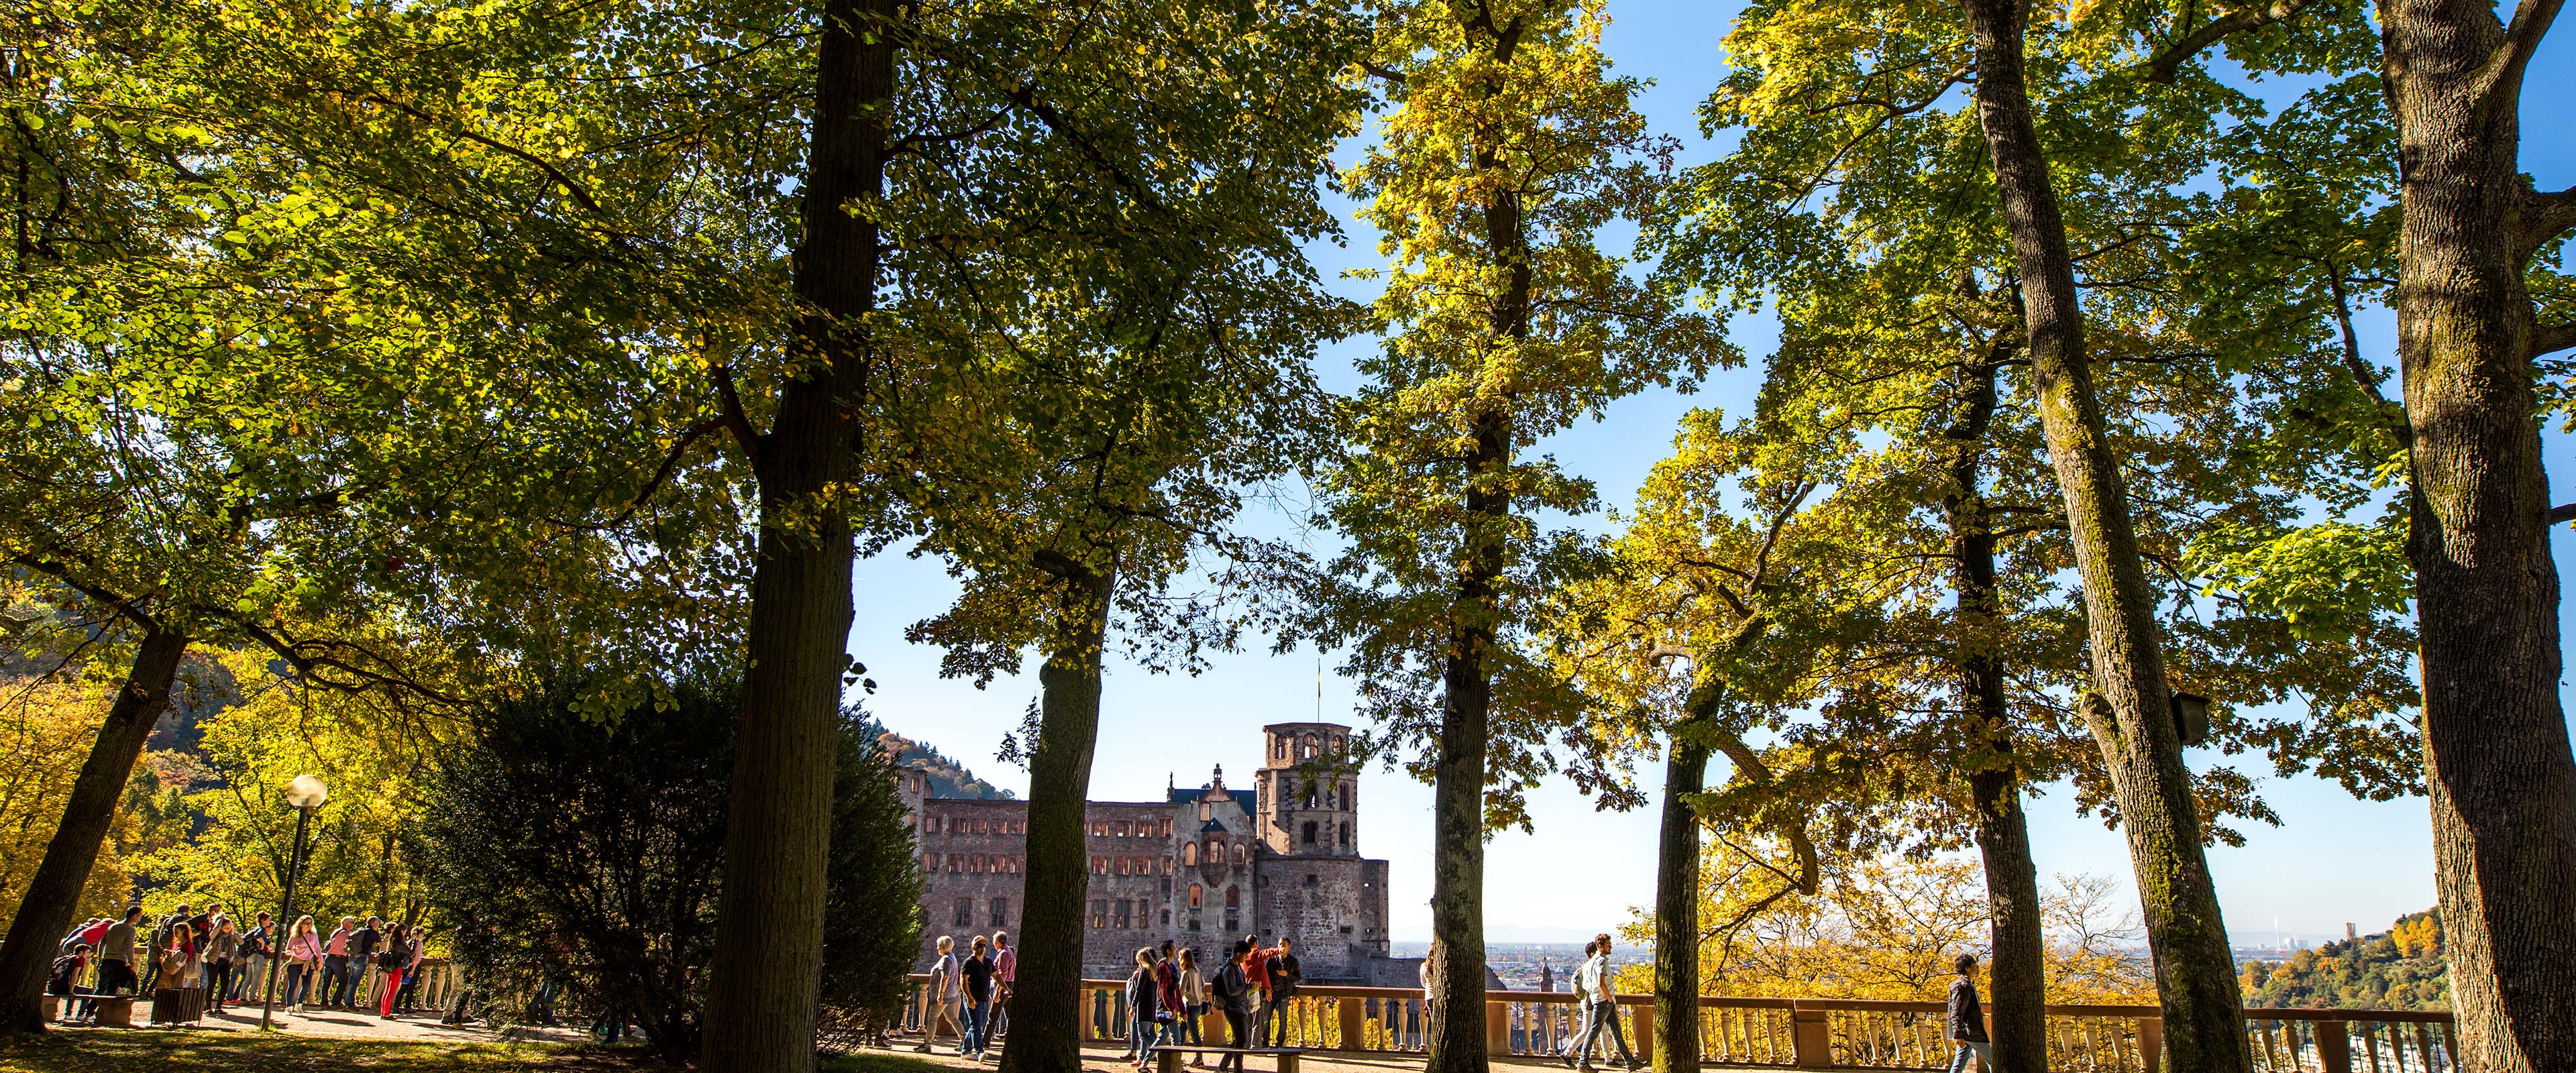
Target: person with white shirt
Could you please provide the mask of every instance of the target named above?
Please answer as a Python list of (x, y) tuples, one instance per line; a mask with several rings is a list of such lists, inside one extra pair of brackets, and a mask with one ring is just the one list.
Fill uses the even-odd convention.
[(1595, 1068), (1592, 1063), (1593, 1046), (1606, 1026), (1625, 1068), (1634, 1070), (1640, 1067), (1624, 1036), (1611, 989), (1611, 968), (1607, 960), (1612, 938), (1606, 933), (1599, 933), (1586, 948), (1588, 958), (1578, 970), (1575, 982), (1585, 1019), (1585, 1027), (1573, 1054), (1563, 1059), (1566, 1065), (1588, 1071)]
[(964, 992), (962, 966), (954, 953), (954, 938), (942, 935), (936, 942), (938, 957), (931, 969), (927, 986), (929, 1001), (923, 1024), (923, 1040), (914, 1051), (927, 1054), (931, 1049), (930, 1043), (944, 1022), (959, 1039), (962, 1053), (967, 1041), (960, 1016)]

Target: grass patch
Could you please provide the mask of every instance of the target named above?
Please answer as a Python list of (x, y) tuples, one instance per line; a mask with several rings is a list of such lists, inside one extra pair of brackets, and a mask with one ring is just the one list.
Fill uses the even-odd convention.
[(359, 1073), (498, 1073), (525, 1069), (547, 1073), (630, 1073), (659, 1066), (635, 1061), (635, 1052), (550, 1044), (400, 1041), (316, 1036), (170, 1031), (81, 1030), (48, 1032), (35, 1036), (0, 1038), (0, 1073)]
[(820, 1073), (961, 1073), (954, 1067), (906, 1054), (870, 1049), (863, 1049), (840, 1057), (826, 1059), (819, 1064)]

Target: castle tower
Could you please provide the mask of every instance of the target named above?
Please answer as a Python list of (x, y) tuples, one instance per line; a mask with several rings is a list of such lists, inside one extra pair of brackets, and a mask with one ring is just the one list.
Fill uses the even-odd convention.
[(1271, 853), (1293, 856), (1357, 856), (1357, 769), (1349, 762), (1348, 725), (1318, 722), (1277, 723), (1266, 727), (1263, 763), (1256, 773), (1256, 832)]

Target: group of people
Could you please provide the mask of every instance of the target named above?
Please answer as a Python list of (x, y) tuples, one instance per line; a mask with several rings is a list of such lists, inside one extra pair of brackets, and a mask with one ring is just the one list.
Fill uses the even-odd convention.
[(998, 1038), (1007, 1026), (1006, 1009), (1017, 971), (1017, 957), (1006, 932), (995, 932), (989, 937), (972, 935), (966, 958), (957, 957), (954, 937), (941, 935), (936, 941), (937, 956), (927, 985), (931, 1004), (924, 1025), (924, 1038), (914, 1050), (925, 1053), (931, 1050), (929, 1041), (943, 1022), (960, 1037), (959, 1054), (981, 1060), (992, 1040)]
[(63, 938), (48, 984), (48, 993), (82, 1000), (63, 1004), (62, 1017), (69, 1022), (95, 1021), (98, 998), (127, 995), (153, 997), (155, 1021), (193, 1020), (237, 1002), (260, 1002), (275, 961), (284, 972), (277, 998), (302, 1012), (314, 1005), (358, 1012), (374, 981), (381, 980), (374, 1008), (381, 1018), (411, 1012), (429, 934), (427, 927), (386, 922), (382, 917), (344, 917), (326, 939), (311, 916), (302, 916), (282, 935), (264, 910), (246, 925), (226, 913), (220, 903), (208, 902), (201, 911), (185, 905), (149, 924), (140, 905), (129, 906), (121, 918), (92, 917)]
[[(1130, 1016), (1130, 1060), (1139, 1071), (1152, 1062), (1156, 1046), (1201, 1046), (1203, 1018), (1213, 1010), (1224, 1018), (1229, 1034), (1228, 1047), (1238, 1050), (1250, 1046), (1281, 1046), (1287, 1039), (1292, 1018), (1285, 1014), (1304, 977), (1291, 940), (1283, 936), (1247, 936), (1231, 944), (1226, 962), (1211, 977), (1202, 973), (1194, 952), (1166, 939), (1159, 947), (1140, 948), (1135, 955), (1135, 969), (1126, 983), (1125, 1000)], [(1220, 1059), (1218, 1069), (1242, 1069), (1241, 1053), (1226, 1053)], [(1192, 1066), (1204, 1066), (1203, 1056), (1193, 1056)]]

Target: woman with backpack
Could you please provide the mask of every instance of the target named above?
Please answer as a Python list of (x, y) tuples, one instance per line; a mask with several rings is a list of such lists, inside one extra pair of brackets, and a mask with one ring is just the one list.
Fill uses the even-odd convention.
[[(1239, 1049), (1248, 1047), (1251, 989), (1244, 966), (1252, 947), (1250, 941), (1239, 941), (1232, 947), (1227, 964), (1220, 969), (1212, 985), (1213, 1001), (1226, 1020), (1230, 1035), (1229, 1047)], [(1221, 1070), (1231, 1068), (1240, 1073), (1243, 1068), (1242, 1056), (1238, 1053), (1223, 1055), (1216, 1068)]]
[(207, 1006), (212, 1012), (221, 1012), (228, 1000), (240, 937), (230, 917), (215, 917), (213, 923), (213, 933), (207, 940), (205, 953)]
[(379, 1004), (379, 1018), (390, 1019), (394, 1016), (395, 1001), (400, 991), (405, 975), (412, 963), (412, 939), (407, 929), (397, 925), (387, 928), (374, 956), (382, 981)]

